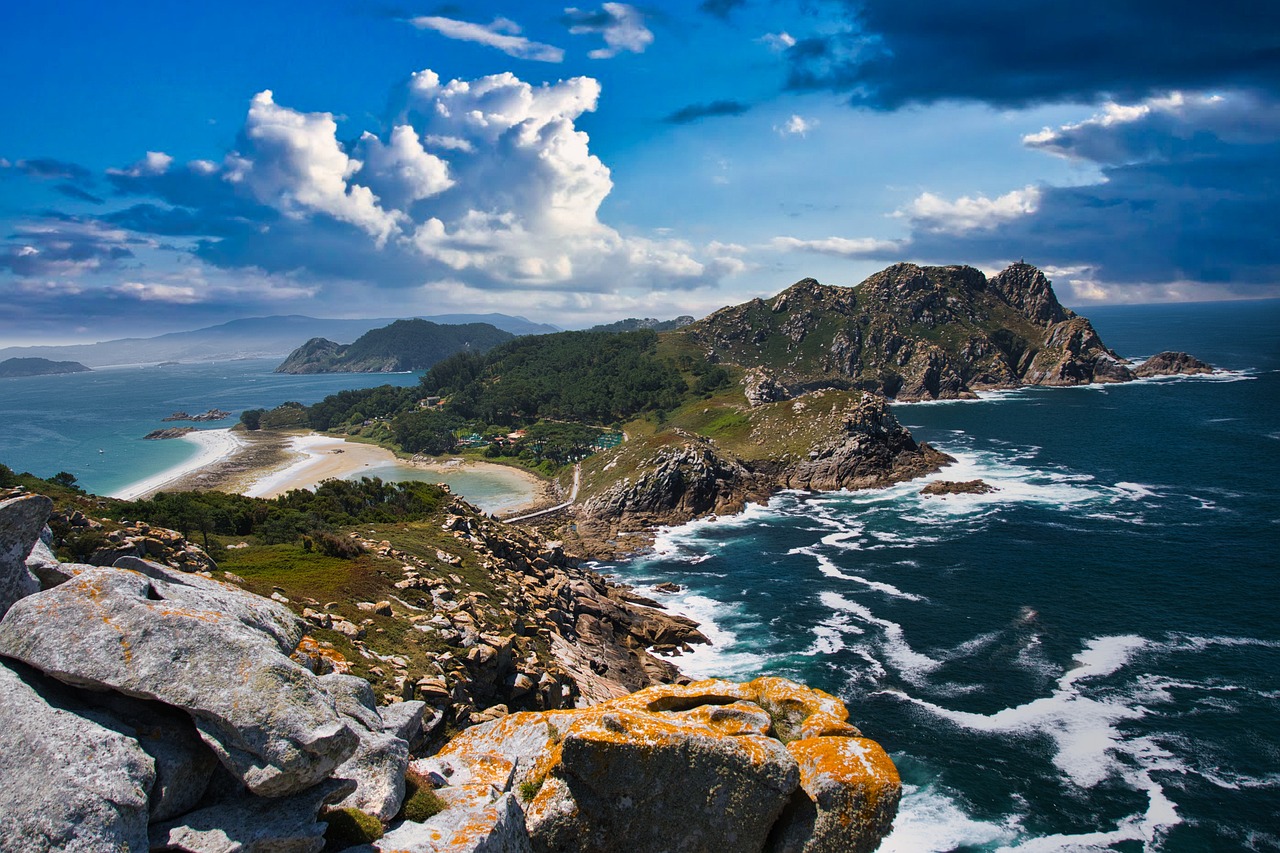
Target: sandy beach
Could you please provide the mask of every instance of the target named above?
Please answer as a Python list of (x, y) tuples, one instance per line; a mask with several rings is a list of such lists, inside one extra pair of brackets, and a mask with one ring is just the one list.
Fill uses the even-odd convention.
[(180, 440), (199, 445), (200, 451), (195, 457), (114, 493), (109, 496), (125, 500), (132, 500), (147, 496), (168, 486), (183, 484), (195, 473), (233, 455), (242, 448), (244, 443), (238, 434), (229, 429), (199, 429), (182, 436)]
[(315, 434), (291, 436), (287, 448), (293, 458), (292, 463), (280, 470), (260, 474), (241, 493), (251, 497), (273, 498), (294, 489), (312, 488), (327, 479), (343, 479), (358, 475), (364, 469), (397, 464), (408, 464), (398, 459), (391, 451), (377, 446), (346, 441), (340, 438)]

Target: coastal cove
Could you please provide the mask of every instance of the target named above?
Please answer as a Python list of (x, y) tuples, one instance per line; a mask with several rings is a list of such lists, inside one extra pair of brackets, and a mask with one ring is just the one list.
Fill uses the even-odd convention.
[[(903, 775), (907, 793), (884, 851), (1120, 849), (1275, 849), (1280, 843), (1275, 763), (1280, 747), (1271, 722), (1280, 711), (1280, 636), (1274, 618), (1280, 599), (1280, 304), (1136, 306), (1089, 310), (1101, 334), (1122, 356), (1141, 357), (1167, 347), (1185, 349), (1224, 369), (1214, 376), (1167, 378), (1117, 385), (996, 392), (978, 400), (893, 405), (895, 414), (915, 435), (958, 460), (935, 475), (882, 490), (827, 493), (784, 492), (739, 514), (662, 530), (653, 553), (600, 567), (698, 621), (714, 643), (678, 660), (687, 675), (747, 678), (765, 672), (803, 680), (846, 700), (868, 735), (884, 744)], [(982, 495), (921, 496), (924, 482), (982, 480), (996, 490)], [(680, 592), (665, 595), (657, 584), (677, 584)]]

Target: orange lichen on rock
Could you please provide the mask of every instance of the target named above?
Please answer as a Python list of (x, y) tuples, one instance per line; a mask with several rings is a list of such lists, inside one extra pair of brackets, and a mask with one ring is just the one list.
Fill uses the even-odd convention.
[(879, 838), (889, 832), (901, 795), (901, 784), (898, 772), (887, 754), (876, 742), (862, 738), (844, 737), (817, 737), (790, 742), (787, 747), (799, 766), (801, 787), (816, 807), (812, 826), (807, 828), (808, 839), (801, 849), (805, 853), (873, 850), (875, 846), (851, 846), (851, 838)]

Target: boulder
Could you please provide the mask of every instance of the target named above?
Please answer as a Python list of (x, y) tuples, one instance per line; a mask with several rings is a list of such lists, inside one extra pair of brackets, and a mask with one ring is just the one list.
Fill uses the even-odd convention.
[[(775, 677), (741, 684), (715, 680), (654, 687), (582, 710), (515, 714), (466, 730), (430, 759), (415, 762), (412, 769), (433, 782), (450, 807), (427, 823), (447, 820), (489, 828), (489, 802), (510, 791), (520, 795), (528, 837), (537, 851), (666, 851), (678, 838), (681, 851), (765, 850), (766, 844), (785, 843), (788, 853), (873, 849), (888, 831), (900, 794), (900, 782), (886, 753), (847, 722), (848, 711), (836, 697)], [(426, 830), (401, 828), (384, 838), (382, 850), (392, 850), (394, 841)], [(453, 849), (405, 846), (406, 850)]]
[(26, 565), (27, 558), (36, 544), (53, 508), (50, 498), (34, 494), (15, 497), (0, 501), (0, 618), (4, 615), (13, 603), (40, 590), (40, 583)]
[(330, 780), (297, 794), (281, 798), (265, 798), (246, 793), (168, 822), (152, 825), (150, 832), (151, 849), (192, 853), (318, 853), (325, 847), (324, 834), (327, 825), (317, 819), (320, 808), (350, 794), (355, 784), (347, 780)]
[(0, 843), (2, 853), (41, 853), (60, 850), (69, 853), (99, 853), (106, 850), (143, 853), (147, 850), (148, 796), (157, 780), (153, 760), (136, 741), (102, 714), (90, 720), (87, 708), (71, 690), (19, 664), (0, 663), (0, 775), (0, 815), (4, 815)]
[(315, 676), (287, 657), (303, 633), (299, 623), (285, 608), (225, 584), (136, 559), (121, 567), (85, 571), (63, 584), (19, 601), (0, 624), (0, 653), (23, 661), (68, 684), (117, 691), (140, 698), (157, 700), (190, 713), (201, 736), (222, 762), (257, 795), (282, 797), (320, 782), (355, 751), (356, 738)]
[(525, 827), (523, 814), (516, 796), (510, 793), (494, 796), (484, 791), (459, 791), (447, 795), (451, 807), (424, 822), (418, 823), (406, 821), (394, 827), (369, 848), (380, 853), (534, 853)]
[(357, 746), (352, 756), (334, 771), (335, 777), (349, 779), (356, 783), (356, 789), (338, 804), (342, 807), (356, 808), (387, 822), (399, 812), (405, 796), (405, 774), (409, 761), (409, 747), (407, 741), (385, 730), (385, 724), (377, 709), (372, 688), (364, 679), (335, 673), (321, 677), (319, 681), (357, 738)]

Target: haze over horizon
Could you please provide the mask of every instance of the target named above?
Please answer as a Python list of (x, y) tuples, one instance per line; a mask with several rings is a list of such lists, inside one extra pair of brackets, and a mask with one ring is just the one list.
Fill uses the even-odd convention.
[(379, 8), (334, 0), (300, 7), (229, 2), (206, 8), (140, 2), (11, 4), (0, 13), (0, 68), (12, 82), (0, 131), (0, 345), (87, 342), (192, 329), (252, 316), (372, 317), (501, 312), (571, 329), (631, 316), (696, 315), (777, 291), (801, 277), (849, 286), (892, 262), (967, 263), (990, 272), (1023, 258), (1045, 270), (1068, 305), (1280, 297), (1280, 187), (1280, 6), (1245, 2), (971, 3), (962, 7), (923, 0), (716, 0), (575, 6), (495, 2)]

